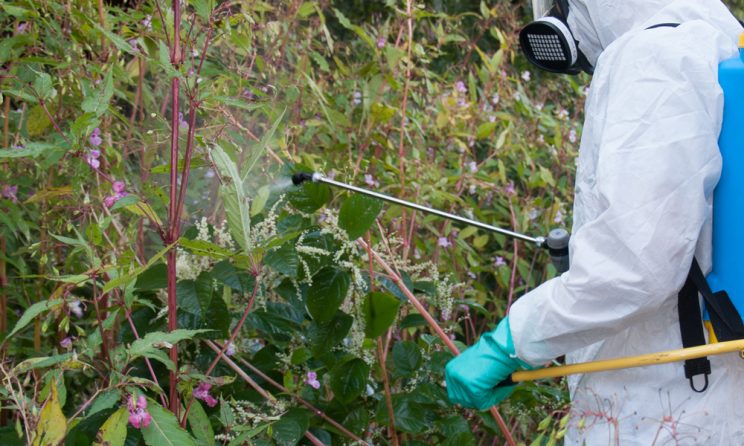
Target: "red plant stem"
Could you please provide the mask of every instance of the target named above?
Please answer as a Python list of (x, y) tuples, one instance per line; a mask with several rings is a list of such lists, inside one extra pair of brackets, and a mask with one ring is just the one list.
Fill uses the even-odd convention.
[[(357, 239), (357, 243), (371, 253), (379, 265), (383, 268), (393, 281), (422, 316), (437, 335), (447, 347), (454, 355), (459, 355), (459, 350), (454, 343), (433, 318), (426, 309), (407, 287), (399, 275), (373, 250), (361, 239)], [(489, 410), (500, 428), (509, 446), (517, 446), (498, 409), (494, 406)]]
[[(250, 386), (260, 394), (263, 398), (274, 401), (276, 398), (264, 389), (248, 375), (231, 359), (223, 355), (224, 351), (228, 345), (228, 343), (226, 343), (220, 348), (217, 344), (210, 341), (205, 341), (208, 347), (217, 353), (217, 360), (221, 359), (243, 379)], [(181, 425), (185, 424), (185, 420), (187, 415), (186, 413)]]
[[(334, 420), (322, 411), (314, 406), (310, 403), (302, 398), (292, 393), (282, 385), (272, 379), (260, 370), (248, 362), (241, 358), (237, 358), (239, 362), (248, 368), (254, 373), (281, 392), (291, 395), (295, 400), (312, 411), (316, 415), (322, 418), (350, 438), (357, 441), (364, 443), (362, 439)], [(206, 342), (211, 343), (211, 341)]]
[[(125, 316), (136, 339), (140, 339), (138, 332), (131, 318), (131, 312), (127, 307), (125, 310)], [(153, 380), (159, 387), (160, 385), (149, 358), (145, 357), (144, 360), (147, 366)], [(168, 405), (164, 395), (161, 392), (160, 396), (163, 407), (167, 407)]]
[(393, 408), (390, 385), (385, 364), (385, 357), (382, 338), (378, 338), (377, 343), (377, 347), (379, 360), (383, 381), (385, 397), (389, 420), (388, 436), (392, 441), (393, 446), (398, 446), (399, 444), (398, 437), (396, 433), (395, 426), (394, 412)]
[[(260, 283), (256, 273), (256, 278), (251, 296), (242, 316), (235, 328), (233, 330), (228, 340), (208, 368), (204, 376), (210, 376), (220, 359), (227, 359), (224, 353), (240, 332), (251, 310), (255, 300)], [(181, 426), (184, 427), (186, 423), (188, 415), (193, 404), (194, 398), (193, 393), (187, 405), (181, 421)]]
[(102, 343), (101, 346), (101, 353), (108, 363), (110, 368), (113, 369), (113, 364), (110, 357), (109, 352), (108, 344), (106, 334), (103, 326), (104, 318), (101, 314), (101, 311), (99, 307), (99, 298), (97, 288), (97, 284), (96, 275), (92, 276), (93, 288), (93, 301), (100, 334)]
[[(178, 190), (179, 186), (177, 181), (179, 142), (178, 136), (179, 128), (179, 121), (178, 117), (180, 84), (178, 77), (173, 77), (171, 84), (171, 134), (170, 157), (170, 191), (169, 214), (169, 228), (166, 243), (172, 243), (179, 238), (179, 227), (177, 209)], [(176, 251), (175, 246), (168, 254), (167, 258), (168, 330), (172, 331), (177, 329), (176, 264)], [(180, 25), (181, 19), (180, 0), (173, 0), (172, 5), (174, 16), (174, 31), (172, 43), (170, 50), (170, 62), (177, 71), (181, 61), (180, 36)], [(170, 350), (170, 357), (176, 368), (170, 373), (169, 386), (169, 395), (170, 409), (177, 417), (180, 406), (177, 389), (178, 355), (177, 346), (174, 345)], [(182, 183), (181, 187), (186, 187)]]

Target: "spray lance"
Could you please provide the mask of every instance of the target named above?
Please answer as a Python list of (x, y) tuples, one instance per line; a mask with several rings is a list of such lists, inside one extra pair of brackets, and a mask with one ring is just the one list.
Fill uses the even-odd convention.
[(324, 184), (368, 196), (447, 219), (535, 244), (539, 247), (546, 248), (558, 273), (562, 273), (568, 270), (569, 263), (568, 246), (570, 235), (565, 229), (559, 228), (551, 230), (546, 238), (542, 236), (534, 237), (484, 223), (432, 208), (373, 191), (330, 179), (319, 173), (301, 173), (293, 174), (292, 179), (293, 185), (298, 186), (307, 181)]

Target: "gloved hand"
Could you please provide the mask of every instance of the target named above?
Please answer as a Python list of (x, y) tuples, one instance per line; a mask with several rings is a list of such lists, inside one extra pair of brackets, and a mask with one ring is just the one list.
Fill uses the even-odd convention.
[(507, 315), (498, 325), (496, 329), (483, 335), (476, 343), (446, 365), (445, 376), (448, 396), (451, 402), (470, 408), (485, 410), (499, 403), (510, 395), (514, 389), (515, 385), (497, 388), (496, 385), (508, 378), (515, 370), (532, 367), (517, 358), (509, 326), (509, 319)]

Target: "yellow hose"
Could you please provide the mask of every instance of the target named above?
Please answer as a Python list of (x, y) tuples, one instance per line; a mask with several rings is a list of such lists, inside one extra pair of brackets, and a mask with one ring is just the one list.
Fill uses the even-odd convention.
[(718, 355), (738, 351), (744, 355), (744, 340), (734, 340), (693, 347), (636, 356), (574, 364), (570, 365), (551, 367), (529, 371), (519, 371), (512, 374), (512, 381), (518, 382), (557, 377), (574, 374), (592, 373), (613, 370), (670, 363), (707, 356)]

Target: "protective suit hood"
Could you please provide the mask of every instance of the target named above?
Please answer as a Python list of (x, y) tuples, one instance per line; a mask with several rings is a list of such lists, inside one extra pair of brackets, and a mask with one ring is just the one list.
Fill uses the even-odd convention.
[(579, 43), (579, 47), (591, 64), (595, 67), (602, 51), (621, 36), (629, 32), (641, 30), (653, 25), (663, 23), (681, 23), (693, 20), (703, 20), (719, 29), (725, 34), (736, 36), (742, 29), (732, 18), (726, 7), (718, 0), (568, 0), (569, 6), (568, 25)]

